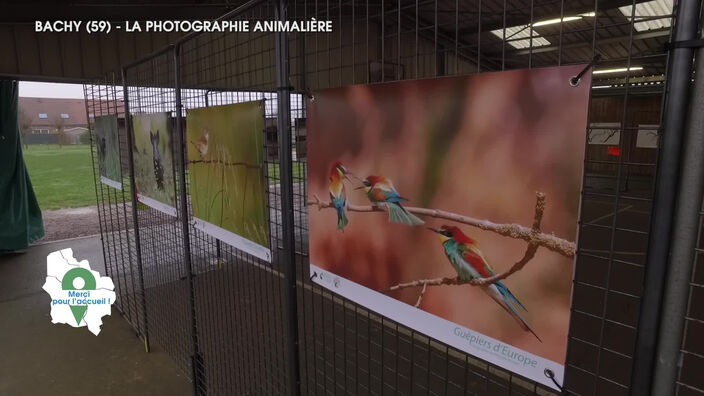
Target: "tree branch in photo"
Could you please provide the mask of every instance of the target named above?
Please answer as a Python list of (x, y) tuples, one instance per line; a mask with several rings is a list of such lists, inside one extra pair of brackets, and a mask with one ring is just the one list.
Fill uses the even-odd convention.
[[(431, 209), (403, 206), (407, 211), (414, 214), (419, 215), (447, 220), (471, 226), (484, 230), (496, 233), (503, 236), (515, 239), (521, 239), (531, 244), (535, 244), (562, 255), (569, 258), (574, 257), (576, 249), (575, 243), (558, 237), (552, 234), (547, 234), (540, 232), (535, 232), (535, 228), (531, 228), (517, 224), (501, 224), (444, 211), (436, 209)], [(353, 212), (385, 212), (382, 208), (372, 205), (363, 206), (359, 205), (348, 205), (348, 211)], [(317, 206), (319, 210), (330, 208), (334, 208), (331, 202), (324, 202), (314, 195), (312, 200), (307, 201), (308, 206)], [(536, 217), (540, 211), (540, 220), (542, 220), (542, 214), (545, 204), (545, 193), (537, 192)]]
[(426, 291), (428, 285), (427, 284), (423, 284), (423, 286), (421, 292), (418, 297), (416, 304), (414, 306), (417, 308), (421, 305), (422, 299)]
[(256, 169), (260, 168), (260, 165), (250, 164), (246, 162), (227, 162), (219, 160), (207, 160), (201, 159), (199, 160), (191, 160), (187, 162), (190, 164), (202, 163), (205, 164), (220, 164), (226, 166), (243, 166), (247, 168)]
[(486, 278), (477, 278), (469, 280), (463, 280), (456, 277), (452, 278), (448, 277), (431, 279), (422, 279), (404, 283), (400, 283), (382, 291), (387, 292), (408, 288), (423, 287), (415, 306), (419, 307), (426, 290), (428, 286), (457, 285), (462, 285), (467, 284), (477, 286), (486, 286), (507, 278), (514, 273), (519, 271), (534, 257), (537, 250), (541, 246), (540, 239), (536, 237), (542, 234), (540, 228), (545, 208), (545, 193), (538, 192), (536, 195), (536, 203), (533, 223), (530, 232), (531, 237), (525, 252), (523, 256), (520, 260), (513, 264), (511, 268), (505, 271)]

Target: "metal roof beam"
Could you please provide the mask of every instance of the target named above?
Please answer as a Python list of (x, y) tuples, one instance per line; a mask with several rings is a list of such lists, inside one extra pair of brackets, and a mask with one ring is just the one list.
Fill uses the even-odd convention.
[[(526, 56), (524, 55), (552, 52), (559, 50), (561, 46), (555, 45), (536, 47), (530, 49), (524, 49), (513, 51), (509, 50), (505, 51), (507, 56), (511, 55)], [(634, 41), (662, 37), (668, 37), (671, 29), (667, 28), (662, 29), (647, 31), (640, 33), (633, 33), (632, 37)], [(601, 44), (612, 44), (622, 42), (626, 42), (631, 39), (631, 35), (623, 35), (602, 39), (598, 39), (596, 42), (597, 47)], [(582, 42), (563, 44), (562, 47), (563, 50), (581, 48), (587, 48), (592, 46), (592, 42)], [(495, 56), (498, 54), (492, 54)]]
[[(437, 37), (435, 37), (435, 33), (430, 31), (420, 29), (420, 27), (427, 26), (433, 26), (433, 23), (418, 15), (419, 36), (431, 42), (437, 40), (437, 45), (441, 48), (450, 49), (456, 46), (458, 49), (456, 55), (459, 57), (467, 60), (476, 66), (477, 54), (477, 49), (469, 50), (470, 44), (458, 36), (456, 40), (451, 33), (437, 27)], [(402, 26), (414, 30), (416, 21), (414, 16), (410, 16), (402, 13)], [(484, 66), (488, 65), (494, 68), (500, 67), (500, 64), (488, 57), (483, 52), (479, 56), (480, 62), (485, 63)], [(393, 17), (390, 21), (394, 22)]]
[(29, 3), (25, 4), (7, 4), (2, 6), (2, 13), (0, 13), (0, 23), (17, 22), (33, 22), (37, 20), (79, 20), (83, 21), (94, 20), (121, 21), (131, 20), (214, 19), (224, 14), (231, 8), (224, 3), (200, 3), (182, 2), (174, 0), (168, 4), (160, 3), (112, 4), (104, 4), (98, 3), (92, 4), (68, 5), (57, 2), (38, 5)]
[[(565, 2), (564, 9), (561, 13), (561, 7), (562, 1), (555, 1), (554, 3), (542, 4), (533, 8), (533, 16), (531, 20), (531, 10), (527, 7), (522, 15), (515, 15), (516, 10), (507, 10), (505, 25), (503, 21), (492, 23), (482, 22), (482, 34), (506, 27), (520, 26), (525, 25), (542, 20), (546, 20), (569, 16), (582, 14), (595, 11), (593, 3), (587, 4), (580, 4), (576, 6), (570, 6)], [(631, 6), (635, 2), (637, 4), (646, 2), (651, 0), (602, 0), (598, 2), (598, 11), (612, 10), (624, 6)], [(469, 28), (460, 29), (459, 34), (476, 34), (477, 26)], [(511, 11), (511, 15), (507, 14)]]

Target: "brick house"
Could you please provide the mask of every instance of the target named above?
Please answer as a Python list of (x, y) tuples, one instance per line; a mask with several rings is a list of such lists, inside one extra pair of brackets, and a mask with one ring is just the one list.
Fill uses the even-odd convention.
[(85, 103), (83, 99), (19, 97), (19, 122), (24, 144), (69, 144), (88, 143), (88, 126)]

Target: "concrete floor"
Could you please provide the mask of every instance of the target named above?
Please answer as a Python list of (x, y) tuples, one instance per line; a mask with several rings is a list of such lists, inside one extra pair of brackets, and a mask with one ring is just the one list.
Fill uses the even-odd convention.
[(146, 353), (142, 342), (114, 308), (111, 316), (104, 316), (100, 334), (96, 337), (85, 328), (75, 328), (62, 324), (51, 324), (49, 298), (42, 288), (46, 275), (46, 257), (50, 252), (71, 247), (77, 260), (88, 259), (93, 269), (105, 274), (100, 237), (95, 236), (32, 246), (24, 253), (0, 255), (0, 395), (189, 395), (191, 388), (189, 380), (180, 372), (167, 354), (158, 350)]

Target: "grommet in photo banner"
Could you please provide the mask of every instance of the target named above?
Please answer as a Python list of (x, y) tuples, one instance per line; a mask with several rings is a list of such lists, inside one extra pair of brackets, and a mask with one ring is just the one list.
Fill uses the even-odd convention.
[(547, 368), (544, 371), (544, 375), (548, 378), (553, 379), (554, 377), (554, 373), (551, 369)]
[(576, 76), (574, 76), (569, 79), (569, 83), (571, 87), (578, 87), (581, 81), (581, 78), (587, 71), (595, 66), (601, 59), (601, 55), (599, 54), (595, 54), (591, 61), (585, 66), (583, 70), (579, 72)]
[(551, 369), (547, 368), (545, 369), (544, 370), (544, 375), (548, 378), (559, 388), (561, 392), (565, 392), (562, 386), (556, 381), (554, 372)]
[(304, 95), (311, 101), (309, 102), (314, 102), (315, 100), (315, 96), (309, 91), (307, 89), (304, 93)]

